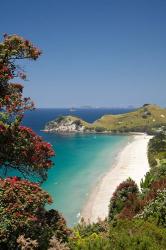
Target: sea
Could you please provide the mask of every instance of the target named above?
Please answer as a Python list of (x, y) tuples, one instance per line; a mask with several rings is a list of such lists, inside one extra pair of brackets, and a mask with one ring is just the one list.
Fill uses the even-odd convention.
[(69, 226), (74, 226), (80, 219), (81, 212), (87, 201), (92, 191), (101, 180), (102, 178), (113, 165), (118, 152), (124, 147), (129, 139), (128, 136), (122, 135), (91, 134), (74, 134), (66, 135), (51, 133), (46, 133), (42, 131), (46, 123), (62, 115), (74, 115), (79, 117), (88, 122), (92, 122), (99, 118), (105, 114), (118, 114), (131, 111), (133, 109), (126, 109), (92, 108), (82, 108), (71, 110), (67, 108), (60, 108), (56, 109), (52, 108), (53, 109), (37, 109), (34, 111), (29, 111), (25, 114), (24, 125), (30, 127), (52, 145), (55, 151), (55, 157), (52, 158), (54, 165), (48, 172), (48, 179), (41, 186), (53, 197), (53, 203), (46, 208), (51, 209), (57, 209), (64, 217)]

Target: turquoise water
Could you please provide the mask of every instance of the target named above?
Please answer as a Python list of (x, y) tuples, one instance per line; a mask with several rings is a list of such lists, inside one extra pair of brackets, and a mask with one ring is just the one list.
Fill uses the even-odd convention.
[(48, 180), (43, 184), (43, 188), (47, 190), (51, 195), (54, 201), (54, 203), (48, 208), (55, 208), (59, 210), (63, 214), (67, 221), (68, 225), (73, 225), (78, 222), (79, 218), (78, 216), (86, 202), (93, 188), (99, 182), (101, 178), (111, 167), (119, 150), (125, 145), (128, 140), (128, 136), (122, 136), (118, 135), (114, 136), (106, 135), (81, 135), (59, 136), (51, 134), (53, 135), (48, 135), (48, 139), (53, 145), (56, 151), (56, 157), (53, 158), (55, 165), (49, 172)]
[(77, 216), (81, 211), (95, 185), (99, 182), (102, 177), (111, 167), (118, 151), (122, 148), (129, 138), (128, 136), (123, 136), (115, 135), (117, 136), (103, 135), (75, 135), (65, 136), (53, 134), (49, 134), (41, 132), (47, 122), (61, 115), (67, 115), (67, 114), (79, 116), (89, 122), (92, 122), (105, 114), (116, 114), (128, 112), (128, 109), (78, 109), (71, 113), (69, 109), (38, 109), (34, 112), (28, 112), (25, 117), (24, 124), (32, 128), (47, 141), (52, 144), (56, 152), (56, 157), (53, 158), (55, 165), (49, 172), (47, 181), (43, 184), (43, 188), (50, 193), (54, 201), (52, 205), (48, 207), (57, 209), (62, 212), (67, 221), (68, 225), (72, 225), (78, 222), (79, 218)]

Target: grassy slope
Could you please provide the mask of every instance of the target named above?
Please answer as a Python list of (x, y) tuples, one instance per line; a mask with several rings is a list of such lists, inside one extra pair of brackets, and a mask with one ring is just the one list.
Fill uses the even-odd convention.
[[(159, 125), (164, 124), (166, 125), (166, 109), (163, 109), (158, 106), (154, 105), (149, 105), (145, 107), (142, 107), (132, 112), (118, 115), (106, 115), (102, 117), (98, 120), (93, 123), (93, 127), (101, 126), (111, 130), (119, 130), (125, 128), (130, 129), (144, 127), (154, 127)], [(148, 113), (147, 115), (145, 114)]]

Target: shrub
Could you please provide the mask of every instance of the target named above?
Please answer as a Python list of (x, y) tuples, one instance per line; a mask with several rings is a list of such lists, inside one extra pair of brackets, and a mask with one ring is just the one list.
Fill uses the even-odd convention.
[(158, 162), (160, 162), (161, 159), (165, 158), (166, 146), (166, 135), (164, 133), (160, 133), (156, 135), (150, 140), (148, 147), (148, 159), (151, 167), (153, 167), (157, 166)]
[(103, 127), (95, 127), (95, 131), (101, 133), (99, 132), (104, 132), (106, 129)]
[(142, 106), (145, 107), (146, 107), (150, 105), (151, 104), (146, 103)]
[(150, 186), (146, 193), (145, 193), (143, 198), (142, 201), (142, 205), (140, 209), (147, 205), (155, 199), (156, 199), (157, 195), (158, 195), (158, 191), (161, 191), (165, 189), (166, 187), (166, 177), (162, 177), (164, 178), (160, 178), (159, 180), (154, 180), (156, 181), (151, 182)]
[(106, 220), (102, 221), (100, 220), (96, 223), (91, 223), (93, 224), (87, 223), (86, 223), (83, 221), (77, 225), (74, 229), (74, 232), (79, 232), (79, 235), (82, 237), (90, 236), (92, 233), (101, 234), (107, 234), (109, 226), (108, 221)]
[(149, 249), (156, 250), (162, 250), (166, 249), (166, 229), (164, 229), (157, 227), (154, 223), (150, 222), (146, 222), (143, 220), (133, 219), (135, 220), (126, 220), (118, 221), (116, 225), (114, 227), (110, 227), (110, 236), (109, 236), (111, 248), (109, 249), (124, 250), (151, 250)]
[(157, 195), (155, 199), (146, 206), (144, 208), (143, 212), (141, 214), (137, 215), (138, 218), (142, 218), (147, 220), (148, 219), (152, 218), (156, 220), (157, 225), (161, 225), (165, 227), (166, 227), (166, 189), (165, 189), (161, 191), (159, 190), (157, 193)]
[(71, 250), (109, 250), (111, 249), (111, 245), (109, 239), (109, 238), (104, 237), (95, 233), (92, 233), (92, 234), (84, 238), (83, 238), (78, 234), (73, 237), (69, 242), (69, 246)]
[(109, 209), (109, 213), (108, 217), (109, 221), (112, 221), (116, 215), (117, 218), (117, 215), (129, 217), (133, 217), (139, 206), (138, 200), (139, 192), (137, 184), (131, 179), (130, 178), (120, 184), (115, 191), (110, 201)]
[(141, 184), (142, 191), (145, 192), (145, 190), (149, 190), (150, 187), (153, 182), (166, 177), (166, 164), (164, 163), (160, 165), (155, 168), (150, 169), (150, 171), (146, 173), (144, 180), (142, 180), (140, 186)]
[(82, 125), (81, 120), (78, 119), (78, 120), (73, 121), (73, 125), (74, 123), (77, 127), (81, 125)]
[(64, 119), (65, 121), (65, 117), (63, 116), (59, 116), (58, 119), (57, 117), (55, 121), (58, 123), (61, 123)]
[(142, 116), (143, 119), (146, 119), (147, 117), (146, 113), (145, 115), (144, 113)]
[(80, 236), (79, 232), (75, 233), (73, 237), (69, 241), (69, 245), (71, 250), (109, 250), (113, 249), (120, 250), (162, 250), (166, 249), (166, 229), (160, 228), (156, 226), (153, 222), (146, 222), (140, 219), (136, 219), (132, 220), (118, 220), (114, 225), (110, 225), (108, 230), (109, 236), (98, 233), (92, 233), (87, 236)]

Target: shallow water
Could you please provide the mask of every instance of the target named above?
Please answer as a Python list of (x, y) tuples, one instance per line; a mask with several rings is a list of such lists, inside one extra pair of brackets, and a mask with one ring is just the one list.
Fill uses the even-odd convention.
[(54, 201), (51, 207), (56, 208), (63, 213), (67, 221), (71, 225), (77, 222), (80, 213), (86, 201), (89, 194), (100, 179), (107, 171), (111, 166), (116, 156), (117, 152), (124, 144), (128, 138), (127, 136), (120, 136), (98, 135), (74, 135), (70, 136), (58, 137), (50, 134), (50, 140), (52, 144), (55, 148), (57, 156), (53, 158), (55, 165), (49, 172), (48, 180), (42, 185), (51, 195)]
[[(67, 221), (68, 225), (72, 225), (78, 222), (80, 213), (88, 198), (88, 196), (94, 187), (100, 180), (102, 177), (111, 167), (118, 151), (125, 145), (128, 140), (128, 136), (116, 135), (117, 136), (93, 134), (85, 135), (74, 134), (72, 135), (60, 135), (43, 133), (40, 130), (44, 128), (44, 124), (50, 120), (60, 115), (69, 113), (69, 110), (55, 109), (42, 109), (27, 114), (25, 118), (25, 124), (31, 127), (46, 140), (52, 144), (56, 152), (56, 155), (53, 159), (55, 165), (49, 172), (47, 181), (43, 184), (43, 188), (47, 190), (51, 195), (54, 201), (54, 203), (48, 208), (56, 208), (62, 213)], [(103, 114), (110, 113), (114, 113), (108, 110), (96, 110), (81, 110), (80, 117), (85, 119), (88, 121), (93, 121), (98, 118)], [(123, 111), (119, 110), (116, 112), (119, 113)], [(77, 115), (79, 115), (79, 111), (77, 111)]]

